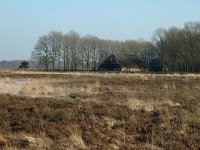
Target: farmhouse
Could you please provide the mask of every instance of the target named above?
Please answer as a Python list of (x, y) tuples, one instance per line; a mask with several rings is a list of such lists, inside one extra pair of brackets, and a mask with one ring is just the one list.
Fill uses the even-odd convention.
[(99, 71), (114, 71), (131, 72), (139, 72), (144, 71), (148, 69), (148, 65), (143, 61), (136, 55), (120, 54), (112, 54), (101, 63), (98, 68)]

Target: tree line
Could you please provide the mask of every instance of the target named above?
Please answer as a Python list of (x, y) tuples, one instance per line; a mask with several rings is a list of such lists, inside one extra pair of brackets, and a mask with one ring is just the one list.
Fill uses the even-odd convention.
[(80, 36), (76, 31), (70, 31), (69, 33), (63, 34), (62, 32), (52, 31), (48, 34), (40, 37), (39, 38), (32, 53), (32, 59), (38, 62), (38, 66), (47, 70), (62, 70), (66, 71), (87, 70), (97, 70), (98, 66), (104, 59), (110, 55), (115, 53), (130, 54), (135, 54), (137, 55), (148, 64), (151, 60), (155, 58), (159, 58), (163, 64), (167, 67), (168, 71), (172, 72), (176, 71), (189, 72), (200, 72), (200, 23), (196, 22), (190, 22), (185, 24), (184, 28), (172, 27), (168, 29), (157, 29), (153, 37), (151, 42), (142, 40), (130, 40), (122, 41), (102, 39), (92, 35)]
[(172, 28), (166, 29), (159, 29), (155, 32), (154, 41), (154, 45), (156, 46), (158, 53), (159, 57), (164, 64), (166, 64), (169, 72), (176, 72), (174, 71), (181, 72), (200, 72), (200, 23), (198, 22), (187, 22), (189, 23), (185, 23), (184, 28), (170, 27)]
[(151, 52), (153, 52), (154, 46), (149, 42), (141, 40), (139, 41), (132, 40), (122, 41), (117, 41), (101, 39), (95, 36), (88, 35), (81, 37), (76, 31), (71, 31), (66, 34), (61, 33), (63, 32), (52, 31), (47, 35), (41, 36), (38, 40), (34, 49), (32, 53), (32, 60), (38, 61), (38, 65), (45, 68), (47, 70), (62, 70), (66, 71), (87, 70), (87, 71), (92, 70), (97, 70), (98, 66), (104, 59), (110, 55), (115, 53), (136, 54), (148, 62), (155, 54)]

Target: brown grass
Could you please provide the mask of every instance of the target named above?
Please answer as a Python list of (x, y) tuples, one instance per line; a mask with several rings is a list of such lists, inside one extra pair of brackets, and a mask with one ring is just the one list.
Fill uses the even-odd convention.
[[(4, 70), (0, 72), (1, 81), (6, 82), (1, 84), (0, 91), (5, 88), (10, 91), (0, 94), (0, 149), (83, 149), (136, 149), (141, 150), (145, 149), (172, 150), (186, 150), (192, 149), (196, 150), (200, 149), (200, 104), (199, 100), (200, 96), (200, 75), (181, 75), (177, 74), (173, 75), (117, 74), (61, 73), (31, 72), (25, 72)], [(27, 81), (27, 83), (18, 85), (19, 80)], [(20, 88), (19, 93), (15, 94), (14, 88)], [(34, 98), (31, 94), (35, 93)]]

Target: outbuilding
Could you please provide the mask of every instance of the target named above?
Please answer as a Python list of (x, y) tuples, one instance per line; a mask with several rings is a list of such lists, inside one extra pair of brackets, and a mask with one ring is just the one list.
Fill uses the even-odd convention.
[(167, 71), (167, 68), (165, 64), (164, 66), (164, 63), (158, 58), (154, 59), (149, 63), (149, 71), (158, 72)]
[(19, 69), (30, 69), (30, 66), (28, 61), (22, 61), (19, 67)]

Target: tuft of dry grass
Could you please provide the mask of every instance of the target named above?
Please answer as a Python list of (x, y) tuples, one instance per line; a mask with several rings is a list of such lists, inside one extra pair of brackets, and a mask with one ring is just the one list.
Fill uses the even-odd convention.
[(6, 146), (7, 141), (1, 133), (0, 135), (0, 148), (2, 148)]
[(29, 135), (22, 133), (17, 133), (19, 134), (14, 134), (4, 135), (6, 136), (1, 135), (0, 140), (0, 148), (4, 150), (9, 150), (13, 149), (17, 150), (24, 149), (28, 149), (32, 150), (39, 149), (44, 149), (48, 150), (52, 148), (51, 147), (52, 141), (48, 138), (46, 136), (42, 135), (35, 137), (33, 135)]
[(67, 129), (69, 130), (71, 135), (70, 136), (69, 138), (72, 145), (73, 145), (74, 149), (87, 149), (87, 147), (84, 142), (82, 137), (82, 133), (81, 130), (76, 126), (72, 125)]

